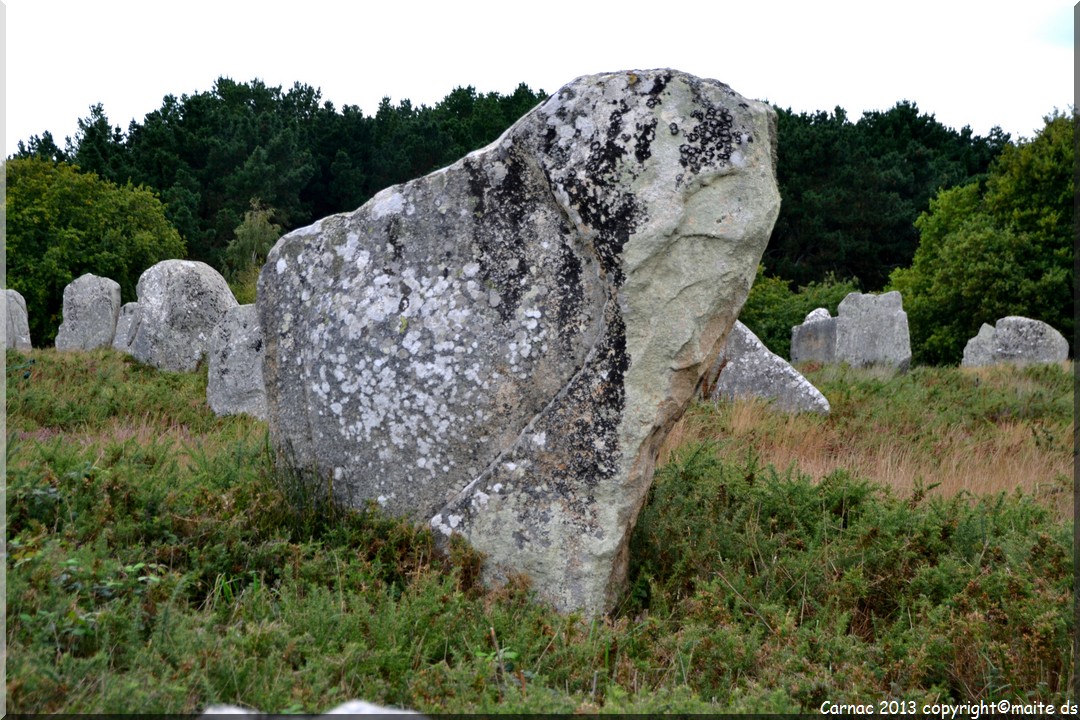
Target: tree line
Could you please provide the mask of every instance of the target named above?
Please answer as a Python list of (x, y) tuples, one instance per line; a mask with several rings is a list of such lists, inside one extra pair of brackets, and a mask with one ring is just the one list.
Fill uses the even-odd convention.
[[(372, 116), (349, 104), (338, 110), (312, 87), (298, 83), (286, 90), (256, 80), (244, 83), (220, 77), (211, 91), (163, 98), (163, 105), (123, 131), (111, 124), (102, 105), (94, 106), (62, 148), (48, 132), (21, 143), (8, 163), (10, 201), (13, 161), (74, 165), (117, 188), (145, 189), (161, 200), (163, 215), (183, 240), (185, 257), (209, 263), (231, 279), (246, 275), (278, 234), (334, 213), (353, 210), (383, 188), (426, 174), (488, 144), (546, 96), (522, 83), (508, 96), (459, 86), (432, 107), (384, 98)], [(906, 100), (887, 110), (867, 112), (853, 122), (839, 106), (831, 112), (799, 113), (778, 107), (778, 181), (783, 205), (763, 260), (773, 295), (837, 283), (871, 292), (887, 288), (895, 280), (912, 293), (923, 287), (901, 272), (911, 267), (930, 222), (918, 218), (933, 211), (935, 198), (954, 187), (987, 187), (997, 160), (1017, 145), (997, 127), (985, 137), (947, 127)], [(9, 218), (9, 242), (22, 231)], [(34, 245), (15, 238), (19, 254)], [(939, 361), (953, 350), (925, 355)], [(48, 299), (54, 316), (60, 300)]]
[(130, 124), (126, 133), (111, 125), (102, 105), (91, 107), (89, 116), (78, 121), (78, 131), (62, 150), (48, 132), (19, 144), (15, 158), (37, 157), (70, 163), (117, 184), (131, 183), (153, 189), (165, 204), (167, 217), (185, 239), (189, 257), (222, 269), (225, 250), (254, 200), (273, 210), (274, 220), (287, 231), (331, 214), (356, 208), (381, 189), (430, 172), (491, 141), (545, 97), (522, 84), (510, 95), (478, 94), (472, 86), (455, 89), (434, 107), (415, 107), (406, 99), (395, 106), (385, 97), (373, 115), (365, 115), (359, 107), (347, 105), (338, 110), (314, 88), (298, 83), (286, 91), (257, 80), (245, 84), (219, 77), (211, 91), (180, 96), (166, 95), (160, 108)]

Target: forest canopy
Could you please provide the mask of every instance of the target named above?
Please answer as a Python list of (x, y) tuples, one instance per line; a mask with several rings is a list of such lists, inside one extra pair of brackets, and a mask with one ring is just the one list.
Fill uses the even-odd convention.
[[(48, 132), (20, 143), (13, 159), (44, 161), (94, 176), (117, 187), (139, 188), (159, 199), (166, 219), (182, 239), (181, 247), (165, 235), (159, 252), (204, 261), (232, 278), (252, 276), (237, 264), (239, 242), (253, 233), (286, 232), (328, 215), (356, 209), (381, 189), (431, 172), (492, 141), (547, 96), (521, 83), (511, 94), (479, 93), (472, 86), (458, 87), (432, 107), (384, 98), (373, 114), (323, 101), (319, 90), (298, 82), (286, 90), (257, 81), (239, 82), (223, 77), (209, 91), (164, 98), (161, 106), (124, 130), (111, 124), (102, 105), (94, 105), (62, 148)], [(888, 110), (867, 112), (853, 121), (839, 106), (831, 112), (798, 113), (778, 107), (778, 182), (783, 204), (762, 262), (772, 296), (800, 293), (796, 288), (826, 289), (830, 284), (879, 292), (892, 282), (918, 293), (910, 268), (922, 243), (932, 245), (942, 216), (978, 189), (980, 200), (963, 206), (997, 221), (997, 232), (1023, 232), (1024, 242), (1045, 242), (1050, 235), (1022, 224), (1046, 219), (1004, 220), (1006, 213), (1030, 212), (1007, 204), (1005, 185), (1025, 191), (1024, 176), (1035, 164), (1004, 160), (997, 162), (999, 175), (1011, 167), (1009, 179), (989, 177), (997, 157), (1020, 151), (998, 127), (984, 137), (947, 127), (905, 99)], [(13, 288), (28, 282), (19, 278), (21, 230), (9, 227), (9, 266)], [(924, 350), (923, 359), (940, 362), (956, 353)], [(785, 300), (788, 315), (805, 303)], [(755, 312), (768, 316), (768, 306), (758, 301)], [(1054, 252), (1061, 254), (1060, 240), (1053, 234)], [(916, 331), (927, 342), (933, 331)]]

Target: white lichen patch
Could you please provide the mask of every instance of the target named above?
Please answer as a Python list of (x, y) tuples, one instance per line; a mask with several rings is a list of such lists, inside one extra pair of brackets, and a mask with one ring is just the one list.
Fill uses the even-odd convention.
[(369, 204), (369, 208), (373, 219), (377, 220), (392, 214), (400, 214), (404, 208), (405, 204), (405, 197), (393, 187), (380, 192), (373, 197)]
[[(381, 263), (371, 262), (368, 252), (349, 246), (356, 233), (347, 232), (335, 255), (344, 260), (355, 259), (354, 268), (375, 270), (368, 280), (359, 282), (362, 292), (348, 292), (343, 288), (319, 298), (302, 288), (301, 300), (316, 303), (316, 312), (333, 317), (336, 330), (330, 331), (327, 323), (317, 323), (309, 333), (306, 354), (316, 368), (309, 391), (326, 402), (329, 414), (336, 418), (345, 443), (363, 442), (384, 462), (395, 465), (411, 455), (412, 476), (432, 478), (451, 472), (455, 464), (447, 448), (453, 445), (460, 430), (470, 424), (491, 422), (489, 389), (494, 379), (488, 362), (501, 354), (509, 360), (513, 374), (524, 380), (531, 371), (523, 363), (533, 356), (548, 332), (542, 325), (543, 312), (536, 304), (517, 308), (505, 330), (509, 343), (476, 335), (474, 314), (491, 312), (491, 295), (499, 295), (478, 283), (481, 265), (473, 260), (455, 268), (430, 264), (424, 274), (411, 265), (394, 274)], [(372, 347), (359, 357), (339, 344), (342, 340)], [(319, 257), (321, 265), (330, 268), (333, 258)]]
[(432, 529), (437, 531), (448, 537), (453, 534), (453, 528), (449, 525), (443, 522), (442, 515), (438, 514), (430, 519), (429, 524)]

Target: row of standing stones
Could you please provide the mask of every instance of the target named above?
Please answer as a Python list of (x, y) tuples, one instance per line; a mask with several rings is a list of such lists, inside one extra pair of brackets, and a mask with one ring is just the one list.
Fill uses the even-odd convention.
[[(819, 308), (808, 314), (802, 324), (792, 328), (791, 355), (793, 364), (816, 362), (825, 364), (846, 363), (854, 367), (883, 366), (902, 372), (908, 369), (912, 357), (907, 319), (899, 292), (894, 291), (879, 295), (851, 293), (839, 304), (837, 317), (831, 317), (827, 309)], [(994, 326), (983, 324), (977, 336), (971, 338), (965, 346), (961, 367), (975, 367), (1006, 363), (1017, 365), (1060, 363), (1068, 359), (1068, 342), (1059, 332), (1045, 322), (1018, 316), (1009, 316), (998, 320)]]
[[(67, 287), (57, 349), (87, 349), (110, 345), (162, 370), (189, 371), (208, 358), (208, 404), (219, 414), (247, 413), (267, 420), (277, 457), (344, 506), (361, 507), (374, 500), (388, 511), (429, 525), (442, 540), (457, 532), (486, 554), (485, 577), (497, 583), (512, 572), (526, 574), (554, 606), (592, 616), (610, 609), (626, 584), (628, 538), (652, 480), (658, 450), (667, 432), (702, 388), (714, 399), (765, 394), (786, 411), (829, 412), (828, 401), (788, 363), (767, 350), (737, 319), (780, 206), (775, 177), (776, 117), (768, 106), (743, 98), (725, 85), (667, 69), (585, 76), (563, 87), (490, 145), (431, 175), (385, 190), (354, 212), (329, 217), (280, 238), (260, 273), (257, 304), (239, 306), (221, 275), (203, 263), (170, 259), (148, 269), (138, 281), (136, 302), (121, 306), (119, 288), (112, 280), (85, 274)], [(838, 318), (816, 309), (792, 334), (792, 360), (907, 366), (912, 356), (900, 296), (851, 294), (840, 305)], [(981, 330), (967, 363), (1065, 360), (1068, 343), (1038, 321), (1007, 318)], [(11, 289), (7, 293), (7, 345), (29, 348), (25, 302)], [(1054, 346), (1033, 356), (1014, 349), (1015, 337)]]
[[(267, 416), (265, 387), (262, 374), (263, 340), (255, 306), (232, 303), (224, 281), (213, 269), (200, 263), (167, 261), (147, 272), (142, 297), (169, 316), (194, 316), (184, 297), (214, 297), (211, 308), (226, 308), (224, 312), (201, 313), (202, 322), (191, 324), (195, 335), (176, 332), (180, 322), (151, 323), (168, 331), (160, 337), (173, 342), (136, 342), (143, 318), (135, 323), (137, 302), (121, 307), (119, 285), (112, 280), (88, 274), (73, 281), (64, 291), (64, 320), (55, 342), (57, 350), (84, 350), (113, 346), (163, 369), (193, 368), (203, 356), (209, 359), (208, 403), (218, 415), (247, 414), (265, 420)], [(822, 307), (808, 314), (803, 324), (792, 328), (792, 363), (845, 363), (854, 366), (876, 365), (906, 370), (911, 358), (906, 318), (897, 292), (879, 296), (853, 293), (840, 304), (839, 316), (834, 318)], [(703, 384), (703, 393), (715, 401), (755, 396), (771, 401), (778, 411), (829, 413), (829, 401), (789, 363), (771, 351), (741, 322), (736, 321)], [(965, 347), (961, 368), (1003, 363), (1024, 364), (1060, 362), (1068, 358), (1068, 343), (1062, 335), (1044, 322), (1011, 315), (991, 326), (985, 323)], [(8, 290), (7, 347), (27, 349), (31, 348), (25, 303), (19, 292)], [(199, 352), (185, 360), (172, 349), (179, 346)], [(172, 284), (182, 292), (172, 292), (160, 280), (190, 276)], [(150, 302), (160, 296), (166, 302)]]
[[(59, 351), (88, 350), (111, 346), (146, 364), (168, 371), (192, 371), (205, 359), (209, 367), (207, 397), (210, 407), (219, 415), (244, 413), (266, 419), (265, 391), (262, 379), (262, 341), (253, 304), (240, 307), (223, 277), (206, 263), (168, 259), (145, 270), (137, 285), (137, 301), (121, 305), (120, 286), (110, 279), (86, 273), (70, 283), (63, 292), (63, 321), (56, 336), (55, 347)], [(25, 303), (19, 292), (8, 289), (6, 293), (7, 348), (31, 349)]]

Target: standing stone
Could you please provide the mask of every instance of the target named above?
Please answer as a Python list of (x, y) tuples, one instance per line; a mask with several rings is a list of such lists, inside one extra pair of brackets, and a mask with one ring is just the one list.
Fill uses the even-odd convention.
[(133, 338), (133, 320), (137, 312), (138, 302), (130, 302), (122, 305), (118, 318), (113, 343), (113, 348), (131, 355), (131, 346)]
[(121, 306), (120, 285), (111, 279), (89, 274), (84, 274), (67, 285), (63, 294), (63, 319), (56, 337), (55, 346), (57, 350), (90, 350), (101, 347), (110, 347), (113, 342)]
[(983, 322), (977, 335), (969, 340), (964, 349), (961, 363), (961, 367), (973, 367), (991, 365), (995, 363), (994, 354), (994, 343), (995, 327)]
[(830, 316), (829, 311), (824, 308), (817, 308), (807, 315), (803, 324), (792, 328), (791, 349), (791, 363), (803, 363), (813, 361), (829, 365), (835, 361), (837, 319)]
[(902, 300), (900, 292), (892, 291), (881, 295), (850, 293), (841, 302), (838, 308), (835, 357), (837, 362), (845, 362), (854, 367), (864, 367), (874, 365), (890, 367), (902, 372), (910, 368), (911, 352), (907, 317), (902, 308)]
[(460, 533), (487, 556), (486, 578), (497, 581), (513, 570), (530, 575), (536, 588), (559, 608), (595, 615), (611, 607), (626, 584), (628, 537), (651, 482), (659, 446), (692, 398), (743, 304), (780, 206), (775, 177), (775, 114), (767, 105), (745, 99), (723, 84), (668, 70), (611, 73), (578, 78), (524, 117), (494, 143), (429, 176), (384, 190), (355, 212), (330, 217), (280, 238), (260, 274), (257, 305), (266, 343), (264, 367), (271, 439), (280, 456), (343, 504), (359, 507), (374, 498), (388, 511), (430, 524), (439, 536)]
[(238, 304), (223, 277), (209, 266), (198, 261), (165, 260), (147, 269), (140, 278), (136, 288), (138, 300), (133, 308), (122, 307), (114, 347), (124, 349), (139, 361), (169, 371), (193, 371), (209, 350), (211, 334), (224, 317), (226, 312)]
[(244, 413), (265, 420), (267, 415), (265, 388), (262, 369), (264, 344), (255, 304), (235, 306), (228, 310), (223, 320), (217, 327), (212, 335), (209, 354), (207, 397), (211, 409), (219, 416)]
[(973, 367), (1005, 363), (1019, 365), (1056, 363), (1065, 361), (1068, 357), (1068, 342), (1057, 330), (1042, 321), (1016, 316), (1008, 316), (997, 321), (994, 327), (984, 323), (975, 337), (969, 340), (964, 350), (961, 367)]
[(892, 291), (881, 295), (850, 293), (839, 304), (837, 317), (833, 319), (825, 308), (818, 308), (808, 314), (803, 324), (792, 328), (791, 356), (793, 364), (814, 361), (824, 363), (847, 363), (853, 367), (884, 366), (903, 372), (910, 367), (911, 353), (907, 317), (902, 307), (902, 298), (900, 292)]
[(28, 314), (25, 300), (20, 293), (12, 289), (5, 289), (6, 318), (6, 348), (11, 349), (28, 350), (32, 349), (28, 323)]
[(828, 414), (830, 410), (828, 400), (800, 373), (784, 360), (769, 350), (752, 331), (740, 322), (736, 322), (726, 341), (723, 349), (713, 366), (712, 375), (715, 379), (711, 396), (712, 401), (751, 397), (756, 397), (770, 400), (776, 408), (788, 413), (811, 412)]

